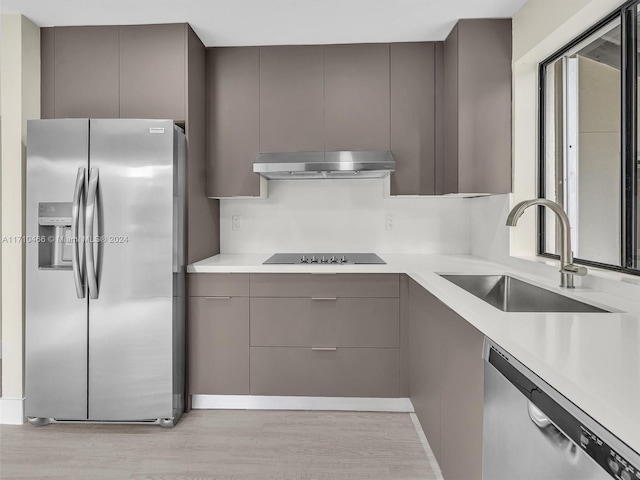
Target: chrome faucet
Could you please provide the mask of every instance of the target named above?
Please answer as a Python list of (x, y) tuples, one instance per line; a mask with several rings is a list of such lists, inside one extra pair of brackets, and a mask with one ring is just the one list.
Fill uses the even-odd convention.
[(515, 227), (519, 218), (529, 206), (540, 205), (547, 207), (556, 214), (557, 222), (560, 232), (560, 270), (561, 276), (560, 287), (567, 288), (574, 288), (574, 275), (582, 276), (586, 275), (588, 270), (582, 266), (573, 265), (573, 253), (571, 249), (571, 236), (569, 219), (562, 207), (558, 203), (545, 199), (533, 199), (518, 203), (511, 211), (507, 217), (506, 226)]

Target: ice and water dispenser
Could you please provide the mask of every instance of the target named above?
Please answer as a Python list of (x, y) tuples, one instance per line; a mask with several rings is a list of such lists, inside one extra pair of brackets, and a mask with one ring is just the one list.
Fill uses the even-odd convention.
[(72, 259), (73, 247), (76, 240), (72, 233), (72, 202), (56, 202), (54, 203), (39, 203), (38, 219), (39, 231), (39, 246), (38, 265), (40, 269), (72, 269)]

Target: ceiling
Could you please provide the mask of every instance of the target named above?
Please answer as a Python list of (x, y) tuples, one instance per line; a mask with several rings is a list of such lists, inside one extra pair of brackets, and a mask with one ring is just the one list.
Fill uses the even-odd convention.
[(189, 22), (206, 46), (356, 43), (444, 40), (459, 18), (496, 18), (511, 17), (527, 0), (1, 0), (1, 13), (21, 13), (40, 26), (96, 25), (170, 23)]

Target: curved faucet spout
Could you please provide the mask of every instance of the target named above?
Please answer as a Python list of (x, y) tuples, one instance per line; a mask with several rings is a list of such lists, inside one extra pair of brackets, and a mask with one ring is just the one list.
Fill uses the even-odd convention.
[(571, 237), (570, 222), (568, 217), (562, 206), (557, 203), (547, 199), (541, 199), (539, 198), (520, 202), (511, 210), (507, 218), (506, 225), (511, 227), (515, 227), (519, 219), (527, 208), (537, 205), (541, 205), (548, 208), (556, 214), (557, 222), (559, 228), (560, 240), (561, 287), (574, 288), (574, 275), (585, 275), (587, 272), (586, 268), (573, 265), (573, 254), (571, 248)]

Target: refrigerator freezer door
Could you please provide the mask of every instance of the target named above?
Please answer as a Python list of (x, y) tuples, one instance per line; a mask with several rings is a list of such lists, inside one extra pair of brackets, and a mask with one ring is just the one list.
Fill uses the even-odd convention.
[(89, 123), (86, 119), (34, 120), (28, 122), (28, 132), (26, 202), (26, 339), (25, 412), (27, 417), (34, 417), (78, 420), (87, 419), (87, 298), (78, 298), (71, 263), (79, 260), (72, 254), (70, 261), (58, 261), (67, 256), (61, 253), (68, 249), (72, 251), (75, 245), (63, 242), (71, 231), (71, 213), (78, 170), (87, 167)]
[(91, 120), (90, 167), (99, 173), (94, 234), (98, 233), (99, 241), (95, 246), (95, 267), (98, 285), (97, 298), (89, 300), (89, 420), (143, 420), (172, 417), (172, 409), (172, 332), (174, 137), (172, 121), (159, 120), (112, 120)]

